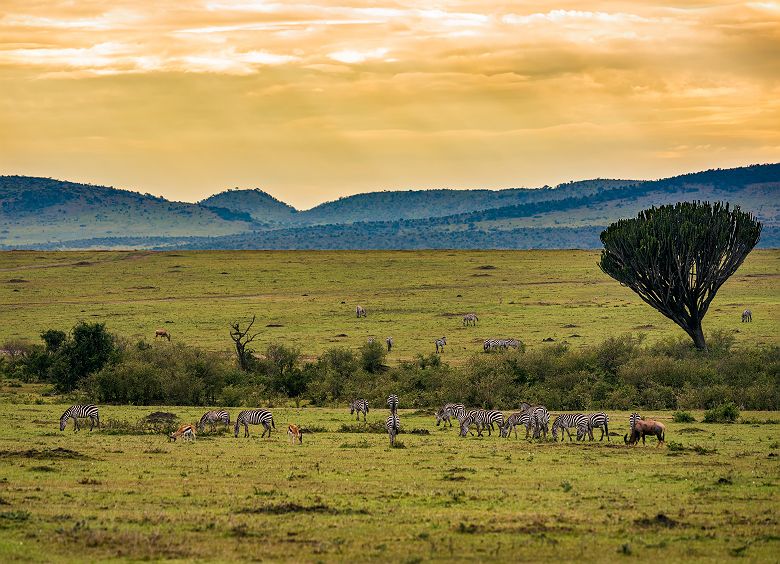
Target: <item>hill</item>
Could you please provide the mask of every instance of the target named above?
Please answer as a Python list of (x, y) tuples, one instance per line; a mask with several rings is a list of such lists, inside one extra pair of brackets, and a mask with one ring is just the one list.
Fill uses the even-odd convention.
[(210, 208), (215, 207), (248, 214), (254, 221), (269, 225), (280, 224), (288, 224), (292, 222), (297, 211), (295, 208), (275, 198), (262, 190), (256, 188), (247, 190), (235, 189), (222, 192), (200, 201), (199, 205)]
[[(6, 218), (0, 225), (5, 231), (4, 247), (62, 248), (313, 249), (532, 248), (599, 248), (599, 234), (608, 224), (620, 218), (631, 217), (649, 206), (694, 200), (727, 201), (752, 212), (765, 224), (761, 247), (780, 247), (780, 163), (694, 173), (654, 181), (596, 180), (569, 183), (553, 188), (497, 190), (445, 190), (378, 192), (347, 197), (300, 212), (259, 190), (231, 190), (195, 204), (171, 203), (156, 197), (99, 187), (81, 188), (79, 200), (60, 202), (63, 193), (53, 194), (40, 217), (47, 218), (65, 236), (34, 239), (31, 230), (26, 231), (27, 242), (16, 234), (10, 240)], [(115, 230), (106, 217), (116, 217), (100, 207), (103, 197), (112, 203), (128, 200), (144, 206), (143, 222), (155, 228)], [(40, 208), (39, 192), (19, 190), (10, 200), (3, 190), (5, 179), (22, 177), (1, 177), (0, 182), (0, 204), (7, 219), (6, 208), (26, 212), (15, 223), (28, 226), (40, 221), (32, 211)], [(69, 209), (75, 210), (86, 226), (75, 232)], [(127, 201), (121, 211), (125, 225), (135, 212)], [(91, 213), (105, 229), (89, 229)], [(192, 213), (201, 221), (191, 226), (184, 220)]]
[(108, 187), (82, 184), (37, 177), (11, 176), (0, 176), (0, 245), (7, 246), (32, 247), (45, 244), (57, 246), (71, 240), (118, 236), (179, 236), (222, 235), (247, 231), (254, 227), (250, 215), (221, 208), (209, 208), (190, 203), (174, 202), (156, 196)]

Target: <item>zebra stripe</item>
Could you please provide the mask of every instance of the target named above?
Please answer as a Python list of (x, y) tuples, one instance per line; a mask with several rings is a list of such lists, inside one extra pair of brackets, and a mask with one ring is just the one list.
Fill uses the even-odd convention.
[(463, 324), (466, 326), (471, 325), (475, 326), (478, 319), (477, 315), (473, 313), (470, 313), (463, 316)]
[(483, 436), (482, 431), (487, 428), (490, 437), (494, 423), (500, 427), (504, 425), (504, 416), (500, 411), (479, 409), (469, 411), (463, 421), (461, 421), (461, 436), (465, 436), (469, 432), (469, 428), (472, 424), (476, 426), (477, 430), (478, 436)]
[(599, 412), (588, 415), (588, 426), (589, 430), (588, 432), (590, 440), (594, 440), (593, 433), (593, 428), (600, 428), (601, 432), (600, 442), (601, 442), (606, 434), (609, 443), (609, 431), (608, 427), (609, 419), (608, 415), (604, 412)]
[(389, 436), (390, 440), (390, 446), (394, 448), (396, 435), (400, 432), (400, 419), (398, 415), (395, 411), (392, 411), (390, 415), (386, 418), (385, 426)]
[(369, 411), (369, 406), (367, 400), (363, 399), (357, 399), (352, 401), (349, 406), (351, 415), (357, 413), (356, 417), (358, 421), (359, 419), (360, 413), (363, 413), (365, 422), (367, 414)]
[(203, 432), (207, 423), (209, 424), (211, 433), (216, 430), (216, 424), (220, 422), (225, 424), (226, 428), (230, 426), (230, 416), (228, 412), (224, 410), (213, 410), (205, 413), (201, 418), (197, 426), (198, 432)]
[(399, 403), (398, 396), (394, 394), (392, 394), (388, 396), (387, 401), (388, 408), (390, 409), (391, 413), (396, 413)]
[(245, 430), (244, 438), (249, 437), (249, 425), (257, 425), (261, 424), (265, 427), (261, 437), (262, 439), (267, 431), (269, 439), (271, 434), (271, 428), (276, 429), (272, 414), (264, 409), (259, 409), (255, 410), (245, 410), (240, 412), (236, 420), (234, 428), (234, 434), (236, 438), (238, 437), (239, 429), (242, 424)]
[(98, 410), (97, 406), (91, 404), (87, 405), (74, 405), (68, 408), (62, 415), (60, 419), (60, 431), (63, 431), (67, 425), (68, 419), (74, 419), (74, 432), (80, 429), (78, 421), (79, 418), (85, 419), (89, 417), (91, 424), (90, 431), (92, 431), (96, 423), (99, 430), (100, 428), (100, 424)]
[(630, 430), (632, 431), (634, 430), (635, 422), (642, 419), (642, 418), (639, 413), (634, 412), (629, 416), (629, 420)]
[(528, 438), (532, 424), (532, 416), (529, 410), (526, 409), (522, 411), (513, 413), (506, 419), (505, 425), (501, 427), (501, 436), (508, 438), (514, 429), (516, 439), (518, 438), (516, 428), (517, 425), (524, 425), (526, 428), (526, 439)]
[(486, 339), (483, 344), (483, 349), (485, 352), (497, 349), (502, 350), (507, 350), (511, 348), (519, 349), (520, 342), (516, 339)]
[(578, 440), (580, 436), (580, 430), (583, 429), (587, 434), (588, 424), (588, 418), (584, 415), (580, 413), (574, 414), (562, 414), (557, 417), (552, 426), (552, 435), (554, 440), (557, 441), (557, 435), (559, 428), (561, 433), (561, 440), (564, 441), (564, 431), (568, 434), (570, 441), (572, 440), (571, 434), (568, 428), (577, 428)]
[(446, 341), (446, 337), (441, 337), (443, 338), (437, 339), (436, 338), (435, 343), (436, 353), (438, 353), (443, 352), (444, 348), (444, 347), (447, 343)]
[(543, 406), (536, 406), (531, 409), (533, 433), (533, 438), (540, 438), (543, 432), (545, 441), (547, 438), (548, 429), (549, 427), (550, 415), (547, 409)]
[(454, 417), (460, 421), (465, 417), (465, 407), (461, 404), (447, 403), (436, 414), (436, 425), (439, 426), (442, 421), (449, 424), (452, 427), (451, 417)]

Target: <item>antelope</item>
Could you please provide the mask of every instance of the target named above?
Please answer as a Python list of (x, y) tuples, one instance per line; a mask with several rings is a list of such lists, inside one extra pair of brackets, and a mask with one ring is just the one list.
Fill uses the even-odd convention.
[(299, 444), (302, 444), (302, 436), (303, 432), (300, 427), (294, 424), (289, 424), (288, 427), (287, 433), (290, 439), (290, 444), (294, 444), (296, 439), (298, 440)]
[(196, 434), (195, 427), (191, 424), (184, 424), (179, 427), (179, 429), (173, 433), (169, 434), (169, 440), (176, 442), (177, 438), (181, 437), (185, 440), (195, 440)]
[(171, 337), (171, 336), (169, 332), (165, 329), (157, 329), (155, 332), (155, 340), (157, 337), (166, 338), (170, 343)]

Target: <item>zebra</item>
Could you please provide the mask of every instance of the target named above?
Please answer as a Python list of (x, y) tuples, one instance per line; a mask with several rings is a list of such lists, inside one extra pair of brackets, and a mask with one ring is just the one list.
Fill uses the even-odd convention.
[(387, 403), (389, 410), (390, 408), (391, 413), (396, 413), (397, 411), (398, 406), (399, 402), (398, 397), (396, 394), (390, 394), (387, 399)]
[(484, 341), (483, 348), (485, 352), (495, 349), (499, 349), (506, 350), (510, 348), (519, 349), (520, 343), (517, 339), (513, 339), (488, 339)]
[(490, 437), (494, 423), (500, 427), (504, 425), (504, 417), (502, 412), (493, 410), (476, 409), (469, 411), (463, 421), (461, 421), (461, 436), (465, 437), (471, 424), (476, 424), (478, 436), (483, 436), (482, 431), (486, 428)]
[(570, 441), (572, 440), (571, 434), (568, 428), (577, 428), (578, 441), (580, 437), (580, 430), (584, 429), (587, 434), (588, 422), (588, 418), (584, 415), (580, 413), (575, 414), (562, 414), (557, 417), (552, 426), (552, 435), (554, 440), (557, 441), (558, 430), (560, 429), (562, 442), (565, 439), (564, 432), (568, 434)]
[(448, 422), (452, 428), (451, 417), (456, 417), (460, 422), (465, 416), (465, 407), (461, 404), (447, 403), (436, 414), (436, 424), (438, 427), (443, 420), (445, 427)]
[(234, 427), (234, 435), (237, 439), (240, 426), (243, 425), (245, 430), (244, 438), (249, 437), (249, 425), (256, 425), (261, 424), (265, 427), (261, 437), (262, 439), (267, 431), (269, 439), (271, 434), (271, 428), (276, 429), (272, 414), (264, 409), (259, 409), (255, 410), (247, 410), (241, 411), (236, 419)]
[(362, 306), (358, 305), (356, 307), (356, 316), (357, 318), (366, 317), (366, 311)]
[(351, 402), (349, 406), (350, 408), (350, 415), (357, 413), (356, 415), (356, 419), (359, 420), (360, 413), (363, 413), (364, 417), (364, 421), (366, 421), (366, 417), (369, 410), (369, 406), (367, 400), (363, 399), (356, 399)]
[(629, 416), (629, 419), (630, 431), (633, 431), (635, 424), (635, 422), (642, 419), (641, 415), (635, 412)]
[(387, 337), (385, 341), (386, 343), (387, 348), (387, 352), (390, 352), (392, 348), (393, 344), (393, 338), (391, 337)]
[(542, 432), (546, 441), (547, 439), (547, 434), (549, 426), (550, 415), (547, 409), (543, 406), (537, 406), (532, 408), (531, 407), (532, 422), (532, 426), (534, 430), (533, 438), (541, 438)]
[(448, 343), (446, 341), (446, 337), (441, 337), (443, 338), (437, 339), (435, 341), (435, 345), (436, 353), (442, 352), (442, 354), (444, 350), (444, 346)]
[(385, 426), (387, 431), (390, 439), (390, 446), (393, 447), (395, 446), (395, 439), (396, 435), (400, 432), (400, 419), (396, 411), (394, 409), (386, 419)]
[(478, 321), (478, 318), (476, 314), (472, 313), (469, 313), (465, 315), (464, 314), (463, 321), (464, 326), (473, 325), (471, 326), (476, 326), (476, 322)]
[(62, 415), (60, 419), (60, 431), (63, 431), (67, 425), (68, 419), (74, 419), (74, 432), (80, 429), (78, 421), (79, 418), (85, 419), (89, 417), (91, 424), (90, 431), (92, 431), (96, 423), (99, 430), (101, 428), (97, 406), (90, 404), (88, 405), (74, 405), (68, 408)]
[(606, 434), (609, 443), (609, 431), (608, 427), (609, 419), (608, 415), (604, 412), (599, 412), (588, 415), (588, 433), (590, 440), (594, 440), (593, 431), (594, 428), (600, 428), (601, 432), (600, 440), (601, 442)]
[(749, 309), (745, 309), (743, 313), (742, 314), (742, 322), (752, 322), (752, 311)]
[(230, 416), (228, 412), (224, 410), (213, 410), (205, 413), (201, 418), (197, 426), (197, 430), (202, 433), (204, 431), (206, 423), (208, 423), (210, 427), (210, 431), (213, 432), (216, 430), (216, 424), (220, 422), (224, 423), (227, 429), (230, 425)]
[(501, 437), (505, 437), (508, 438), (514, 429), (516, 439), (518, 438), (516, 428), (517, 425), (524, 425), (526, 428), (526, 440), (529, 436), (532, 423), (532, 416), (530, 410), (525, 410), (513, 413), (507, 417), (506, 421), (501, 428)]

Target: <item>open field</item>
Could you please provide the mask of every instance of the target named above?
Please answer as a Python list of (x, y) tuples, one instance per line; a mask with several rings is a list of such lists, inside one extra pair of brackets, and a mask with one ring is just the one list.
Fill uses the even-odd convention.
[[(258, 315), (256, 350), (261, 351), (267, 344), (281, 340), (297, 346), (309, 357), (337, 345), (359, 347), (370, 335), (381, 339), (392, 334), (396, 343), (390, 362), (433, 351), (433, 339), (446, 335), (449, 345), (444, 358), (457, 363), (480, 348), (485, 337), (515, 337), (534, 347), (547, 337), (577, 345), (597, 343), (607, 336), (630, 332), (645, 333), (650, 342), (683, 332), (597, 268), (598, 252), (575, 251), (263, 252), (8, 252), (0, 253), (0, 342), (13, 338), (36, 342), (41, 331), (49, 328), (68, 329), (79, 320), (106, 322), (109, 330), (132, 339), (152, 339), (155, 327), (166, 327), (176, 339), (215, 350), (229, 350), (228, 322)], [(722, 287), (705, 320), (705, 330), (738, 330), (737, 342), (780, 343), (780, 250), (754, 251), (734, 277)], [(463, 328), (461, 314), (474, 311), (481, 317), (477, 328)], [(746, 307), (753, 309), (753, 324), (740, 324), (740, 312)], [(353, 310), (358, 303), (368, 310), (368, 318), (357, 320)]]
[[(754, 424), (672, 423), (670, 413), (648, 413), (667, 424), (667, 448), (623, 446), (622, 435), (627, 429), (627, 413), (611, 412), (612, 443), (546, 443), (493, 437), (461, 439), (454, 429), (437, 428), (429, 414), (400, 411), (403, 429), (427, 429), (428, 435), (400, 434), (404, 448), (390, 449), (385, 434), (336, 432), (351, 419), (346, 409), (272, 408), (278, 432), (261, 441), (257, 427), (249, 440), (222, 433), (201, 435), (195, 443), (169, 443), (163, 435), (113, 434), (109, 431), (58, 432), (58, 418), (67, 405), (12, 404), (34, 388), (0, 390), (7, 423), (0, 427), (0, 561), (89, 561), (117, 557), (135, 560), (149, 558), (342, 562), (356, 560), (441, 561), (613, 561), (628, 554), (643, 561), (776, 561), (780, 548), (780, 524), (777, 509), (780, 502), (780, 412), (745, 412), (741, 418)], [(186, 421), (196, 421), (204, 408), (102, 406), (103, 427), (118, 429), (123, 421), (134, 422), (155, 410), (172, 411)], [(293, 421), (316, 430), (299, 446), (290, 446), (283, 430)], [(369, 412), (369, 423), (385, 418), (386, 408)]]

